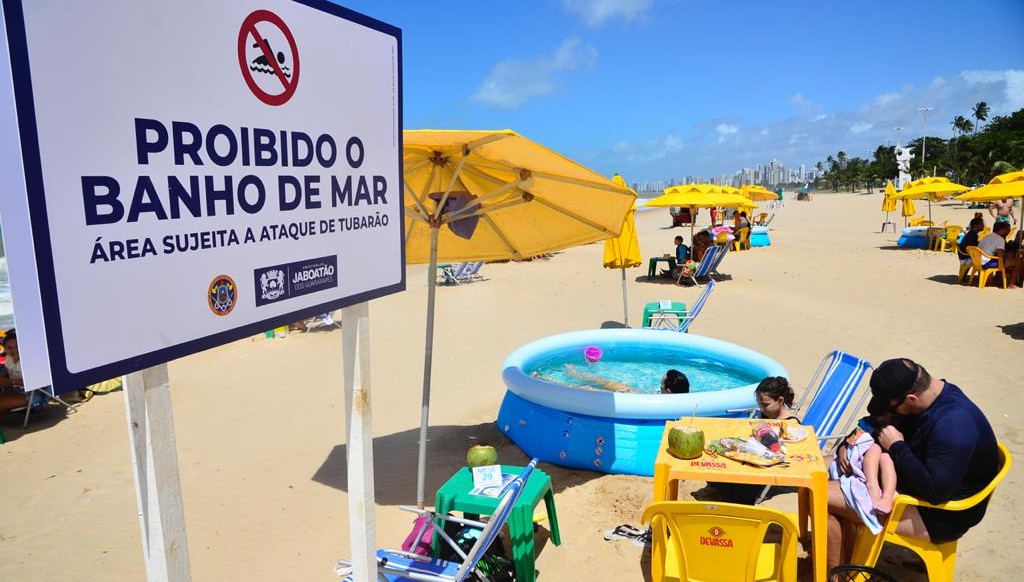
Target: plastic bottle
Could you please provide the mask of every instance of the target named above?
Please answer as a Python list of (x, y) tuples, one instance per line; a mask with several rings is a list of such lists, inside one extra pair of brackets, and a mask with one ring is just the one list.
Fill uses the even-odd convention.
[(777, 453), (781, 451), (781, 447), (779, 441), (779, 437), (771, 427), (769, 424), (761, 422), (754, 430), (754, 436), (766, 447), (773, 452)]

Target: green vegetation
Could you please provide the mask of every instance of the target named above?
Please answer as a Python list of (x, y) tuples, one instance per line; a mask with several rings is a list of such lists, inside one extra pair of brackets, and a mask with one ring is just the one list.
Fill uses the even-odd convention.
[[(915, 154), (910, 170), (914, 177), (935, 175), (948, 177), (952, 181), (969, 186), (986, 183), (996, 175), (1024, 168), (1024, 108), (1006, 116), (995, 116), (988, 124), (989, 106), (984, 102), (979, 102), (970, 110), (970, 116), (958, 115), (950, 122), (954, 130), (954, 137), (948, 140), (927, 135), (925, 149), (926, 160), (921, 159), (921, 137), (906, 144)], [(871, 160), (857, 157), (849, 158), (845, 152), (841, 151), (816, 164), (820, 176), (816, 182), (817, 187), (830, 187), (833, 191), (846, 190), (856, 192), (863, 188), (869, 193), (897, 175), (894, 146), (878, 146)]]

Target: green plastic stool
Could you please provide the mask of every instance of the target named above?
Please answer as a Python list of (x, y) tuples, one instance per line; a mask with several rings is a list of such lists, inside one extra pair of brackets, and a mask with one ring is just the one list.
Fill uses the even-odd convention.
[[(549, 522), (551, 538), (555, 546), (561, 545), (556, 509), (550, 476), (536, 468), (530, 477), (520, 498), (514, 507), (508, 521), (517, 582), (532, 582), (536, 580), (533, 519), (534, 510), (543, 498)], [(467, 519), (476, 519), (481, 515), (491, 515), (501, 499), (468, 494), (473, 487), (471, 468), (465, 467), (454, 474), (436, 493), (435, 511), (444, 514), (454, 511), (462, 512)], [(502, 473), (519, 475), (525, 467), (501, 465)], [(437, 556), (440, 549), (440, 537), (435, 534), (433, 542), (434, 555)]]
[(652, 319), (656, 314), (660, 316), (675, 316), (679, 318), (685, 317), (686, 313), (686, 304), (679, 302), (671, 302), (671, 307), (667, 309), (662, 309), (660, 301), (645, 303), (643, 314), (642, 323), (642, 327), (647, 328), (652, 327)]

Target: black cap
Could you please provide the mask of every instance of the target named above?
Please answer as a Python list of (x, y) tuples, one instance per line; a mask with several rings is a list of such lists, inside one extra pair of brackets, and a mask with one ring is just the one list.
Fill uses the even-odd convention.
[(870, 385), (872, 396), (867, 408), (869, 414), (873, 416), (881, 416), (891, 411), (890, 403), (894, 400), (904, 397), (911, 392), (918, 375), (919, 366), (909, 359), (898, 358), (884, 361), (873, 371), (870, 380)]

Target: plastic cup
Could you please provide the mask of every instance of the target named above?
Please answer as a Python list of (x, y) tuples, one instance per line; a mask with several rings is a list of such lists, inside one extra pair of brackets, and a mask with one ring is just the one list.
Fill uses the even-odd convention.
[(595, 346), (590, 346), (585, 349), (584, 354), (586, 361), (590, 363), (594, 363), (600, 360), (603, 354), (601, 349)]

